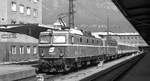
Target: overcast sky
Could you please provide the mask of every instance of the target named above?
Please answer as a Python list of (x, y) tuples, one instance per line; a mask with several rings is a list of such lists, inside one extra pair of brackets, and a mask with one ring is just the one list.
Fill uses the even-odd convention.
[[(99, 31), (105, 31), (107, 26), (107, 20), (109, 17), (109, 26), (111, 31), (114, 32), (136, 32), (136, 31), (132, 26), (126, 19), (114, 4), (109, 0), (75, 0), (74, 5), (75, 3), (75, 12), (76, 10), (75, 17), (75, 24), (77, 25), (81, 25), (83, 26), (79, 28), (84, 28), (84, 29), (98, 32)], [(52, 24), (56, 21), (57, 17), (60, 13), (67, 13), (68, 11), (68, 0), (43, 0), (43, 23), (46, 24)], [(67, 16), (66, 18), (63, 20), (67, 20)]]

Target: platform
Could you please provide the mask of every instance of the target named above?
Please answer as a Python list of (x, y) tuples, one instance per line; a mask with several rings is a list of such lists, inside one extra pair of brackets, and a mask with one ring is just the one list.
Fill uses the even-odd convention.
[[(37, 76), (36, 75), (35, 70), (36, 69), (28, 65), (2, 65), (1, 63), (0, 68), (0, 81), (11, 81), (18, 80), (27, 79), (29, 76), (31, 80), (31, 77), (33, 77)], [(33, 81), (33, 78), (32, 79), (32, 81)]]
[(122, 75), (122, 79), (121, 77), (118, 81), (150, 81), (150, 52), (147, 52), (143, 58), (130, 70), (123, 76)]
[[(101, 67), (95, 66), (97, 67), (91, 67), (87, 69), (79, 71), (79, 72), (72, 73), (62, 76), (54, 78), (53, 81), (79, 81), (91, 76), (97, 73), (101, 72), (101, 74), (103, 74), (102, 70), (103, 71), (112, 67), (113, 66), (114, 66), (125, 61), (133, 58), (134, 57), (140, 55), (138, 54), (134, 55), (132, 55), (121, 58), (122, 59), (115, 60), (111, 62), (106, 63), (102, 66)], [(44, 81), (48, 81), (50, 80), (46, 80)]]

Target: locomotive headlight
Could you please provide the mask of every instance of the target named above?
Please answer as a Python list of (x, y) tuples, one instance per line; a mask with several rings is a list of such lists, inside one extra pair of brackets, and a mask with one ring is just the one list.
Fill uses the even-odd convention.
[(50, 53), (54, 52), (55, 48), (56, 47), (50, 47), (49, 49), (49, 53)]

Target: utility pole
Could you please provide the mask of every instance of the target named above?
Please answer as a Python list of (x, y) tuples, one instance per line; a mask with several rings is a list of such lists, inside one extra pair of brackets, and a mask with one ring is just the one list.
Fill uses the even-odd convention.
[(74, 3), (73, 5), (74, 0), (69, 0), (69, 28), (74, 28)]
[(107, 16), (107, 34), (106, 41), (107, 39), (106, 46), (106, 54), (110, 53), (109, 52), (109, 47), (108, 49), (109, 45), (108, 46), (109, 38), (109, 16)]
[(107, 40), (109, 37), (109, 16), (107, 16)]

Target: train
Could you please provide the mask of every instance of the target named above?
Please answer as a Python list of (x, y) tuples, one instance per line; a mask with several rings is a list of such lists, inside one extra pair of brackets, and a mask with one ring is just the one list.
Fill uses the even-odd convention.
[[(109, 36), (105, 38), (98, 38), (92, 35), (90, 32), (76, 29), (68, 29), (66, 30), (48, 30), (40, 33), (39, 40), (39, 59), (40, 57), (38, 64), (39, 62), (38, 71), (41, 72), (67, 72), (73, 69), (82, 67), (87, 66), (93, 64), (97, 64), (101, 61), (103, 60), (106, 61), (111, 59), (115, 59), (128, 54), (132, 52), (137, 52), (139, 48), (135, 47), (122, 45), (119, 45), (115, 39), (113, 39)], [(123, 52), (120, 52), (121, 51)]]

